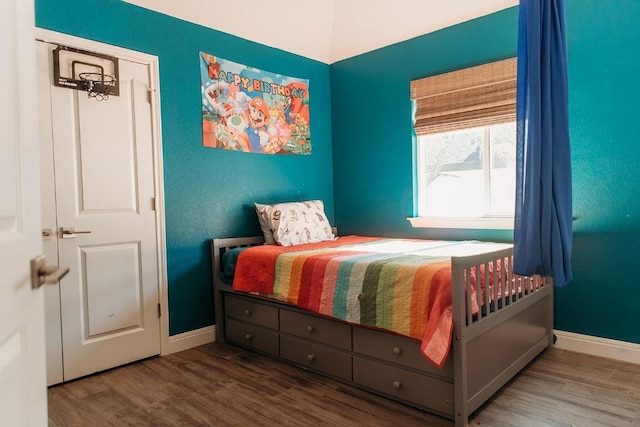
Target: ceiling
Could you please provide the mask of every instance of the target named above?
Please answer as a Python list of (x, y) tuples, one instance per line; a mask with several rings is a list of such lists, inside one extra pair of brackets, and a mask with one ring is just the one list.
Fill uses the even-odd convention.
[(239, 1), (217, 0), (123, 0), (133, 4), (269, 46), (280, 49), (329, 64), (459, 23), (495, 12), (518, 4), (518, 0), (293, 0), (245, 0)]

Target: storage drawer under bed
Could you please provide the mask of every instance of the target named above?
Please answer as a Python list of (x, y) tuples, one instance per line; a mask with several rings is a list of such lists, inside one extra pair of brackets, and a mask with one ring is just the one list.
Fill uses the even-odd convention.
[(314, 315), (309, 315), (290, 310), (280, 309), (280, 331), (286, 333), (317, 342), (326, 344), (346, 350), (351, 350), (351, 329), (350, 325), (331, 319), (327, 319)]
[(226, 322), (226, 336), (228, 341), (233, 342), (239, 345), (278, 357), (279, 355), (279, 336), (277, 332), (249, 323), (241, 322), (227, 317)]
[(256, 324), (271, 329), (277, 330), (279, 326), (278, 313), (278, 309), (276, 306), (265, 304), (243, 297), (226, 293), (225, 298), (225, 309), (226, 317), (247, 322)]
[(453, 384), (427, 375), (423, 375), (394, 367), (390, 365), (359, 357), (353, 356), (353, 382), (359, 385), (393, 398), (449, 416), (453, 416), (454, 400)]
[(453, 378), (453, 373), (451, 356), (449, 356), (442, 368), (439, 368), (427, 360), (420, 350), (421, 341), (383, 331), (362, 327), (353, 327), (353, 352), (359, 354), (378, 359), (447, 378)]
[(307, 367), (315, 371), (324, 373), (348, 381), (352, 381), (352, 359), (350, 353), (345, 352), (319, 344), (283, 335), (280, 337), (281, 351), (280, 356), (284, 359), (305, 367)]

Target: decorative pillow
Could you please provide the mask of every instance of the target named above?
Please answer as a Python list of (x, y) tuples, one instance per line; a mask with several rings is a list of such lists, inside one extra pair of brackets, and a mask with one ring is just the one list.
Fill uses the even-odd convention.
[[(269, 242), (265, 229), (272, 234), (275, 243), (284, 246), (289, 246), (308, 243), (312, 243), (336, 239), (324, 211), (324, 203), (320, 200), (312, 200), (310, 201), (283, 203), (268, 205), (255, 204), (262, 230), (265, 235), (265, 242)], [(263, 228), (263, 218), (267, 224)]]
[(270, 205), (255, 203), (255, 206), (260, 226), (264, 236), (265, 244), (276, 244), (271, 227), (269, 219), (269, 214), (267, 213), (267, 209)]

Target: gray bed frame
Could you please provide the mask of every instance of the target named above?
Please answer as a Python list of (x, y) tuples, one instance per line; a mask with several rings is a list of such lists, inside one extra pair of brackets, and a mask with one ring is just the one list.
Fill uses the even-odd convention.
[[(346, 322), (314, 314), (283, 303), (234, 291), (232, 287), (219, 279), (222, 254), (231, 248), (260, 245), (264, 242), (263, 236), (216, 239), (211, 240), (217, 342), (227, 340), (227, 330), (231, 330), (229, 309), (238, 311), (234, 304), (241, 301), (250, 305), (254, 300), (258, 308), (273, 309), (276, 316), (272, 333), (275, 337), (275, 349), (267, 353), (306, 368), (351, 382), (360, 387), (386, 396), (454, 420), (456, 427), (467, 426), (469, 416), (546, 348), (553, 345), (553, 285), (551, 280), (537, 276), (527, 277), (518, 276), (502, 271), (491, 292), (482, 297), (479, 288), (477, 298), (484, 298), (484, 308), (477, 314), (471, 312), (471, 295), (464, 290), (473, 273), (478, 284), (482, 278), (479, 266), (485, 266), (484, 271), (495, 265), (512, 265), (512, 249), (508, 248), (467, 257), (452, 257), (452, 289), (454, 325), (452, 347), (444, 367), (439, 369), (432, 365), (423, 369), (414, 363), (396, 362), (386, 356), (376, 356), (377, 352), (361, 352), (358, 348), (375, 348), (381, 342), (400, 339), (397, 335), (347, 323), (350, 343), (339, 352), (346, 357), (348, 373), (344, 375), (312, 369), (305, 358), (282, 357), (283, 345), (292, 339), (288, 331), (297, 326), (284, 324), (292, 316), (318, 316), (318, 322), (335, 322), (337, 327)], [(385, 369), (402, 376), (406, 374), (420, 381), (417, 400), (387, 391), (376, 385), (375, 378), (384, 376)], [(399, 389), (401, 382), (390, 377), (383, 380), (392, 382), (395, 389)], [(373, 385), (357, 380), (356, 376), (371, 379)], [(403, 392), (408, 393), (411, 386), (408, 380)], [(399, 345), (391, 344), (395, 353), (399, 353)], [(237, 339), (228, 339), (232, 343), (245, 345)], [(499, 294), (498, 289), (511, 289)], [(316, 356), (309, 351), (308, 358)], [(419, 342), (414, 340), (419, 350)]]

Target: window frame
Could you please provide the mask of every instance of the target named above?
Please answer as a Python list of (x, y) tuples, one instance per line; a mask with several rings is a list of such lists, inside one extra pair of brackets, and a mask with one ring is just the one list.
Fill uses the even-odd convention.
[[(416, 136), (416, 171), (417, 183), (416, 205), (418, 216), (407, 218), (414, 228), (447, 228), (470, 229), (513, 229), (514, 223), (514, 215), (489, 214), (481, 216), (457, 217), (447, 217), (420, 215), (427, 212), (428, 195), (424, 188), (427, 159), (425, 146), (426, 142), (419, 139), (428, 137), (428, 135)], [(485, 211), (491, 202), (491, 172), (490, 125), (483, 127), (483, 157), (482, 161), (485, 178), (484, 183), (484, 197)]]
[[(408, 219), (414, 227), (481, 229), (514, 229), (514, 215), (502, 215), (492, 214), (476, 217), (436, 217), (420, 216), (424, 211), (425, 195), (420, 196), (419, 186), (424, 180), (424, 172), (419, 176), (421, 165), (417, 163), (424, 154), (419, 153), (418, 138), (424, 135), (475, 127), (486, 127), (491, 125), (515, 121), (516, 115), (517, 58), (514, 57), (412, 80), (410, 86), (410, 98), (412, 102), (414, 137), (414, 202), (415, 216)], [(485, 200), (492, 194), (485, 189)], [(490, 168), (483, 166), (485, 173), (490, 173)], [(485, 186), (491, 184), (485, 181)]]

